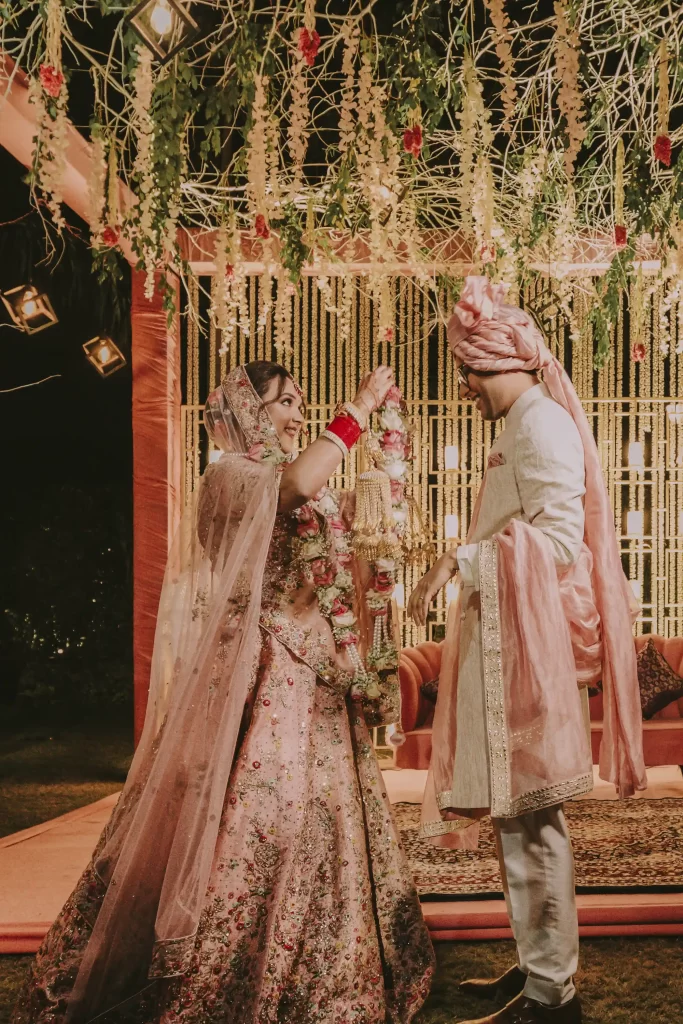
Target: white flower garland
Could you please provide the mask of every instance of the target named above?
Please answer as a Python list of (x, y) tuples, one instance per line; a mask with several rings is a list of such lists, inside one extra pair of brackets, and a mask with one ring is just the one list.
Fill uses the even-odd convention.
[(358, 24), (345, 22), (342, 29), (342, 37), (344, 41), (344, 49), (342, 63), (342, 74), (344, 78), (341, 96), (339, 126), (339, 151), (342, 156), (346, 156), (353, 145), (355, 134), (354, 110), (356, 109), (355, 100), (355, 61), (358, 50), (360, 31)]
[(104, 218), (106, 203), (107, 158), (105, 143), (101, 130), (92, 133), (92, 151), (91, 170), (88, 187), (88, 212), (91, 234), (91, 242), (94, 247), (99, 247), (102, 242), (102, 237), (105, 227)]

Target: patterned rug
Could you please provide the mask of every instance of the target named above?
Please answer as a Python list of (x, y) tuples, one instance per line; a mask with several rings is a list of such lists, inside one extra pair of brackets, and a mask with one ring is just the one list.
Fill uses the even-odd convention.
[[(587, 800), (566, 803), (565, 810), (574, 846), (577, 893), (683, 891), (683, 799), (639, 799), (627, 802)], [(491, 898), (503, 894), (490, 820), (482, 821), (479, 848), (476, 852), (441, 849), (418, 837), (420, 805), (397, 802), (393, 809), (401, 835), (403, 847), (410, 861), (419, 894), (422, 898), (451, 899)]]

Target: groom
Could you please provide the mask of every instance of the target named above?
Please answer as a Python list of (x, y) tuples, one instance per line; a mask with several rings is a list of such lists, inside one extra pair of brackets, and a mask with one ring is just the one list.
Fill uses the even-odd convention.
[(462, 990), (507, 1003), (500, 1011), (480, 1019), (482, 1024), (579, 1024), (583, 1017), (572, 979), (578, 964), (578, 929), (571, 844), (563, 812), (563, 801), (591, 790), (593, 781), (584, 687), (602, 679), (606, 721), (599, 770), (626, 797), (645, 787), (639, 695), (632, 633), (633, 603), (622, 569), (610, 506), (592, 432), (569, 377), (544, 344), (542, 335), (528, 313), (503, 302), (504, 289), (482, 277), (468, 278), (448, 328), (448, 341), (457, 366), (461, 399), (471, 399), (485, 420), (505, 419), (505, 427), (492, 448), (466, 544), (446, 552), (416, 586), (407, 609), (419, 624), (424, 624), (431, 599), (452, 576), (460, 574), (460, 600), (449, 616), (434, 723), (432, 760), (423, 807), (423, 833), (442, 845), (471, 845), (477, 819), (491, 813), (510, 923), (516, 941), (518, 961), (501, 979), (465, 981)]

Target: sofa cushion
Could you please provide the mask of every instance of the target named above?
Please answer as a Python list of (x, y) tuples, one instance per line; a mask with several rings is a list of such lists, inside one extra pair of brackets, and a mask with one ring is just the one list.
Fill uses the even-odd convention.
[(683, 680), (672, 668), (650, 639), (637, 654), (640, 695), (643, 718), (647, 720), (667, 705), (683, 697)]

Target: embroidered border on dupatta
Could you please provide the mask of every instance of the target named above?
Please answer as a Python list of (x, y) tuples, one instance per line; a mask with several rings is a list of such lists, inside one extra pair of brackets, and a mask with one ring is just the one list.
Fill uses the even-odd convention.
[(480, 543), (479, 559), (482, 653), (485, 698), (487, 713), (487, 731), (489, 750), (491, 805), (491, 816), (496, 817), (509, 817), (514, 815), (511, 797), (510, 772), (502, 662), (497, 557), (497, 546), (494, 540), (485, 540)]

